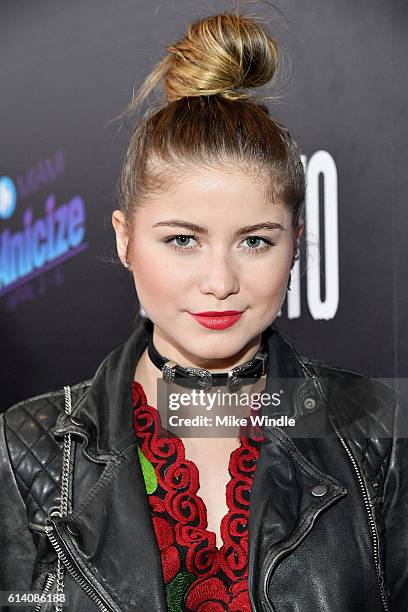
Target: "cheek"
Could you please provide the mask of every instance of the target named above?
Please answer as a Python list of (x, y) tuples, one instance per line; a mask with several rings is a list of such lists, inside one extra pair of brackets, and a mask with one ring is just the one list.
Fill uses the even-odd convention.
[(290, 261), (285, 251), (283, 253), (270, 258), (251, 267), (242, 279), (242, 283), (250, 295), (257, 299), (260, 303), (271, 304), (281, 300), (282, 296), (286, 291), (287, 281), (290, 265)]
[[(164, 253), (159, 249), (143, 249), (141, 244), (139, 247), (134, 249), (132, 261), (135, 285), (139, 298), (144, 305), (155, 303), (165, 307), (166, 303), (172, 303), (174, 296), (180, 296), (180, 292), (182, 288), (187, 286), (189, 282), (189, 275), (193, 269), (190, 265), (186, 271), (186, 264), (181, 264), (177, 265), (174, 260)], [(169, 298), (173, 298), (170, 302), (166, 302)]]

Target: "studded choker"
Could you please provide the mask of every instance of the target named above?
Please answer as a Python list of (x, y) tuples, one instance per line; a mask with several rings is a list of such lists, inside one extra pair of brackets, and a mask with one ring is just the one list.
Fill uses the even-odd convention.
[(153, 343), (152, 335), (151, 333), (148, 344), (148, 353), (149, 357), (155, 366), (161, 370), (163, 380), (175, 383), (185, 387), (207, 390), (214, 386), (227, 386), (228, 390), (235, 391), (239, 389), (244, 385), (252, 383), (266, 373), (267, 367), (267, 352), (263, 344), (252, 359), (229, 370), (231, 371), (212, 373), (208, 369), (192, 367), (183, 367), (163, 356), (157, 351)]

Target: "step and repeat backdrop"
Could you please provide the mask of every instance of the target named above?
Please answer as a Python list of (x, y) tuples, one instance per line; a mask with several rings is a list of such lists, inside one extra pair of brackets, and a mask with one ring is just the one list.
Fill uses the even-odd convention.
[[(91, 377), (104, 357), (129, 336), (139, 309), (132, 279), (116, 259), (111, 213), (116, 206), (115, 189), (131, 124), (126, 128), (116, 119), (130, 100), (133, 92), (163, 54), (166, 44), (182, 36), (191, 20), (234, 7), (236, 3), (212, 1), (204, 5), (186, 0), (76, 0), (64, 3), (3, 0), (0, 7), (0, 126), (0, 266), (1, 410), (25, 398)], [(354, 0), (278, 0), (274, 3), (241, 3), (244, 12), (259, 14), (284, 51), (285, 61), (279, 102), (268, 104), (274, 117), (287, 125), (301, 146), (308, 185), (306, 203), (306, 239), (292, 277), (292, 286), (278, 319), (278, 326), (302, 354), (378, 377), (407, 377), (408, 371), (407, 263), (408, 259), (407, 158), (407, 5), (402, 1)]]

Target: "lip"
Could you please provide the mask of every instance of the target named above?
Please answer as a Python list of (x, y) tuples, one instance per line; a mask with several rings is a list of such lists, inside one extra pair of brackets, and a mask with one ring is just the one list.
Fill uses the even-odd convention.
[(214, 329), (216, 330), (225, 329), (233, 325), (241, 318), (243, 311), (225, 311), (221, 312), (217, 311), (208, 311), (201, 313), (189, 313), (195, 320), (203, 326), (209, 329)]

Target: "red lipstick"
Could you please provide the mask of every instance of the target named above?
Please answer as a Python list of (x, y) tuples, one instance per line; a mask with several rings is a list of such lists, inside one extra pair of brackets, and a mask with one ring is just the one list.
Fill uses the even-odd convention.
[(202, 325), (207, 328), (212, 329), (224, 329), (229, 327), (236, 323), (240, 318), (243, 311), (228, 310), (226, 311), (207, 311), (196, 313), (188, 313), (192, 316)]

